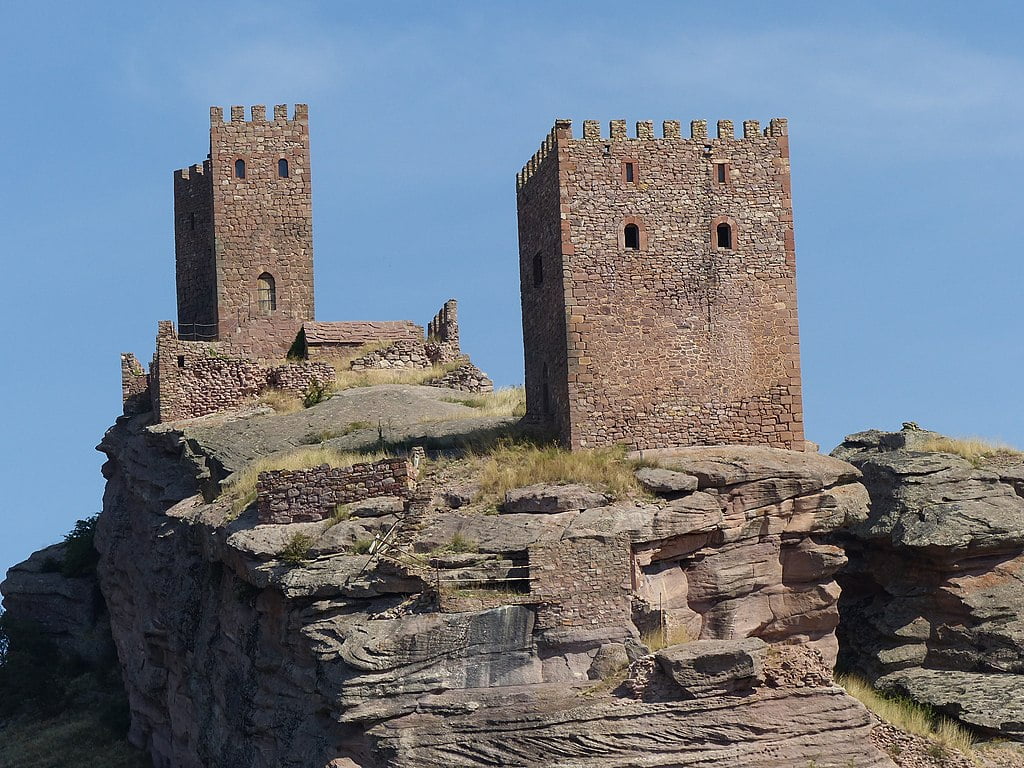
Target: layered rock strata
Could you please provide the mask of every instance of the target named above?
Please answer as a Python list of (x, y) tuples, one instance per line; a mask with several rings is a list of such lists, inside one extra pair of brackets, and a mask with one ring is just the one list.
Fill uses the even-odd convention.
[(832, 454), (857, 465), (872, 499), (869, 519), (838, 533), (850, 559), (839, 578), (842, 587), (840, 636), (843, 666), (861, 672), (881, 687), (895, 688), (971, 726), (1017, 740), (1024, 740), (1024, 500), (1024, 457), (1011, 454), (970, 460), (954, 453), (936, 452), (944, 437), (910, 425), (900, 432), (868, 431), (852, 435)]
[[(108, 482), (98, 530), (99, 573), (132, 707), (132, 741), (149, 749), (156, 768), (214, 766), (472, 767), (497, 765), (578, 768), (618, 766), (892, 766), (871, 743), (872, 720), (866, 711), (831, 682), (837, 590), (833, 575), (846, 559), (825, 537), (866, 517), (866, 497), (854, 467), (836, 459), (771, 449), (718, 447), (649, 454), (639, 478), (649, 492), (615, 500), (596, 489), (550, 486), (513, 493), (495, 515), (472, 493), (472, 462), (426, 462), (413, 497), (360, 501), (346, 519), (261, 526), (253, 508), (233, 519), (229, 503), (213, 494), (219, 481), (246, 453), (301, 429), (294, 417), (258, 416), (244, 420), (152, 429), (139, 417), (122, 419), (103, 439)], [(302, 562), (286, 556), (300, 533), (308, 546)], [(360, 396), (368, 408), (381, 394), (369, 390)], [(452, 413), (439, 396), (436, 415)], [(453, 422), (429, 430), (455, 432)]]

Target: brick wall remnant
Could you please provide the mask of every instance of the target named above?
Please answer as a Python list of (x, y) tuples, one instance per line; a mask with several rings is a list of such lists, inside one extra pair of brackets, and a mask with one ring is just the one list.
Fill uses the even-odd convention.
[(257, 484), (258, 521), (262, 524), (282, 524), (317, 521), (330, 517), (338, 505), (381, 496), (397, 496), (407, 499), (415, 488), (416, 470), (408, 458), (388, 458), (376, 462), (360, 463), (344, 468), (336, 468), (324, 465), (310, 469), (296, 470), (277, 470), (259, 473)]
[(559, 540), (531, 546), (528, 551), (530, 584), (530, 598), (543, 604), (538, 613), (537, 626), (542, 629), (625, 626), (631, 621), (630, 599), (632, 576), (630, 539), (627, 534), (597, 535)]
[(362, 371), (374, 369), (426, 369), (431, 367), (433, 363), (428, 356), (422, 340), (404, 340), (391, 343), (386, 346), (374, 350), (369, 353), (351, 361), (351, 371)]
[(427, 333), (427, 349), (428, 355), (434, 364), (454, 361), (461, 357), (457, 308), (457, 300), (449, 299), (435, 316), (428, 324)]
[(424, 386), (430, 386), (446, 388), (462, 391), (477, 393), (485, 393), (492, 392), (494, 388), (492, 380), (481, 370), (467, 359), (463, 364), (439, 377), (424, 382)]
[(659, 139), (648, 122), (640, 124), (635, 138), (628, 136), (624, 121), (614, 121), (605, 139), (595, 121), (586, 121), (582, 138), (574, 138), (570, 121), (560, 119), (517, 178), (521, 285), (528, 419), (546, 425), (571, 449), (624, 443), (640, 449), (696, 444), (760, 444), (803, 450), (803, 435), (789, 152), (786, 120), (773, 120), (762, 134), (754, 120), (744, 124), (744, 137), (734, 138), (731, 122), (721, 121), (717, 138), (707, 138), (706, 122), (694, 121), (689, 138), (681, 138), (677, 121), (666, 121)]
[(267, 383), (269, 387), (298, 393), (304, 393), (315, 383), (321, 386), (327, 386), (335, 382), (336, 374), (334, 367), (322, 362), (301, 362), (281, 365), (270, 369), (267, 376)]
[(312, 360), (332, 359), (352, 353), (364, 345), (403, 341), (422, 343), (424, 331), (422, 327), (410, 321), (347, 321), (343, 322), (307, 322), (302, 325), (299, 353), (306, 358)]
[(134, 354), (124, 352), (121, 356), (122, 390), (123, 410), (124, 415), (135, 415), (150, 410), (152, 406), (151, 400), (149, 378), (145, 370)]

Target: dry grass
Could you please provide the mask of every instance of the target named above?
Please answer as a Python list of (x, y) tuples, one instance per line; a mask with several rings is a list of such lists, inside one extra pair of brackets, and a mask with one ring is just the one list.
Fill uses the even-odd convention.
[(290, 453), (265, 457), (254, 461), (232, 476), (231, 482), (225, 489), (226, 494), (231, 498), (233, 511), (237, 514), (253, 503), (256, 498), (256, 486), (259, 473), (274, 470), (291, 470), (308, 469), (326, 464), (333, 467), (343, 468), (357, 463), (377, 461), (386, 457), (382, 452), (362, 453), (339, 451), (324, 445), (317, 445), (296, 450)]
[(0, 765), (22, 768), (52, 768), (56, 766), (73, 765), (77, 768), (142, 768), (150, 766), (150, 761), (144, 753), (134, 749), (122, 739), (115, 738), (93, 712), (67, 712), (57, 718), (45, 721), (11, 722), (0, 725)]
[(502, 441), (484, 457), (480, 475), (480, 499), (500, 505), (509, 490), (539, 483), (564, 484), (580, 483), (604, 491), (618, 498), (640, 495), (641, 490), (634, 476), (635, 470), (644, 464), (639, 461), (627, 459), (625, 449), (620, 447), (577, 451), (572, 452), (556, 446), (539, 446), (529, 443)]
[(275, 411), (279, 413), (293, 413), (303, 409), (302, 397), (296, 394), (284, 390), (274, 389), (267, 389), (259, 396), (259, 402), (268, 405)]
[(473, 409), (475, 413), (467, 413), (466, 417), (474, 417), (478, 415), (486, 415), (501, 418), (520, 418), (526, 414), (525, 387), (520, 386), (499, 389), (493, 392), (476, 394), (458, 394), (443, 398), (443, 402), (458, 403)]
[(843, 688), (883, 720), (909, 733), (929, 739), (940, 748), (957, 750), (969, 755), (973, 751), (974, 737), (965, 727), (944, 716), (936, 715), (926, 708), (904, 697), (888, 695), (877, 691), (861, 678), (853, 676), (840, 676), (837, 681)]
[(973, 437), (969, 438), (936, 437), (924, 441), (914, 446), (917, 450), (929, 452), (938, 452), (954, 454), (963, 458), (977, 466), (990, 459), (1020, 456), (1024, 456), (1024, 453), (1006, 444), (982, 438)]

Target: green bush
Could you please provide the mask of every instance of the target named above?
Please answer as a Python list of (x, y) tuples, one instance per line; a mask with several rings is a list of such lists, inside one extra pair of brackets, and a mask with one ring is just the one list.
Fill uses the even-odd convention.
[(78, 520), (72, 530), (65, 537), (65, 554), (63, 563), (60, 570), (65, 577), (76, 577), (95, 573), (95, 569), (99, 559), (99, 555), (94, 545), (94, 535), (98, 518), (98, 514), (83, 520)]
[(328, 388), (316, 379), (313, 379), (303, 394), (303, 403), (304, 407), (308, 408), (320, 403), (328, 397)]
[(286, 546), (279, 555), (280, 559), (291, 564), (298, 564), (304, 562), (308, 559), (310, 549), (314, 541), (313, 537), (303, 533), (296, 533), (291, 538)]

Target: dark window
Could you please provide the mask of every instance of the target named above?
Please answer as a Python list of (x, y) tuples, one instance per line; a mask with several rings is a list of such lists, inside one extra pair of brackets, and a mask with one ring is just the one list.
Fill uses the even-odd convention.
[(719, 183), (726, 183), (726, 164), (722, 163), (716, 163), (716, 178)]
[(239, 179), (244, 179), (246, 175), (246, 165), (244, 159), (237, 159), (235, 162), (235, 177)]
[(180, 354), (177, 358), (177, 363), (179, 368), (184, 368), (185, 366), (185, 356)]
[(717, 224), (716, 232), (717, 248), (732, 249), (732, 233), (730, 225), (726, 223)]
[(278, 171), (279, 177), (284, 178), (289, 178), (289, 165), (287, 159), (281, 158), (278, 162)]
[(533, 262), (533, 282), (535, 286), (539, 286), (543, 284), (543, 260), (542, 253), (538, 252), (534, 257)]
[(634, 163), (628, 162), (624, 164), (625, 166), (625, 182), (634, 182)]
[(640, 250), (640, 235), (638, 226), (634, 224), (626, 224), (624, 231), (624, 244), (626, 249), (636, 250)]
[(190, 225), (190, 229), (194, 231), (195, 229), (196, 216), (194, 212), (192, 212), (189, 216)]
[(258, 307), (260, 315), (266, 315), (276, 310), (276, 290), (274, 278), (268, 273), (264, 273), (259, 276), (257, 283), (258, 293)]

